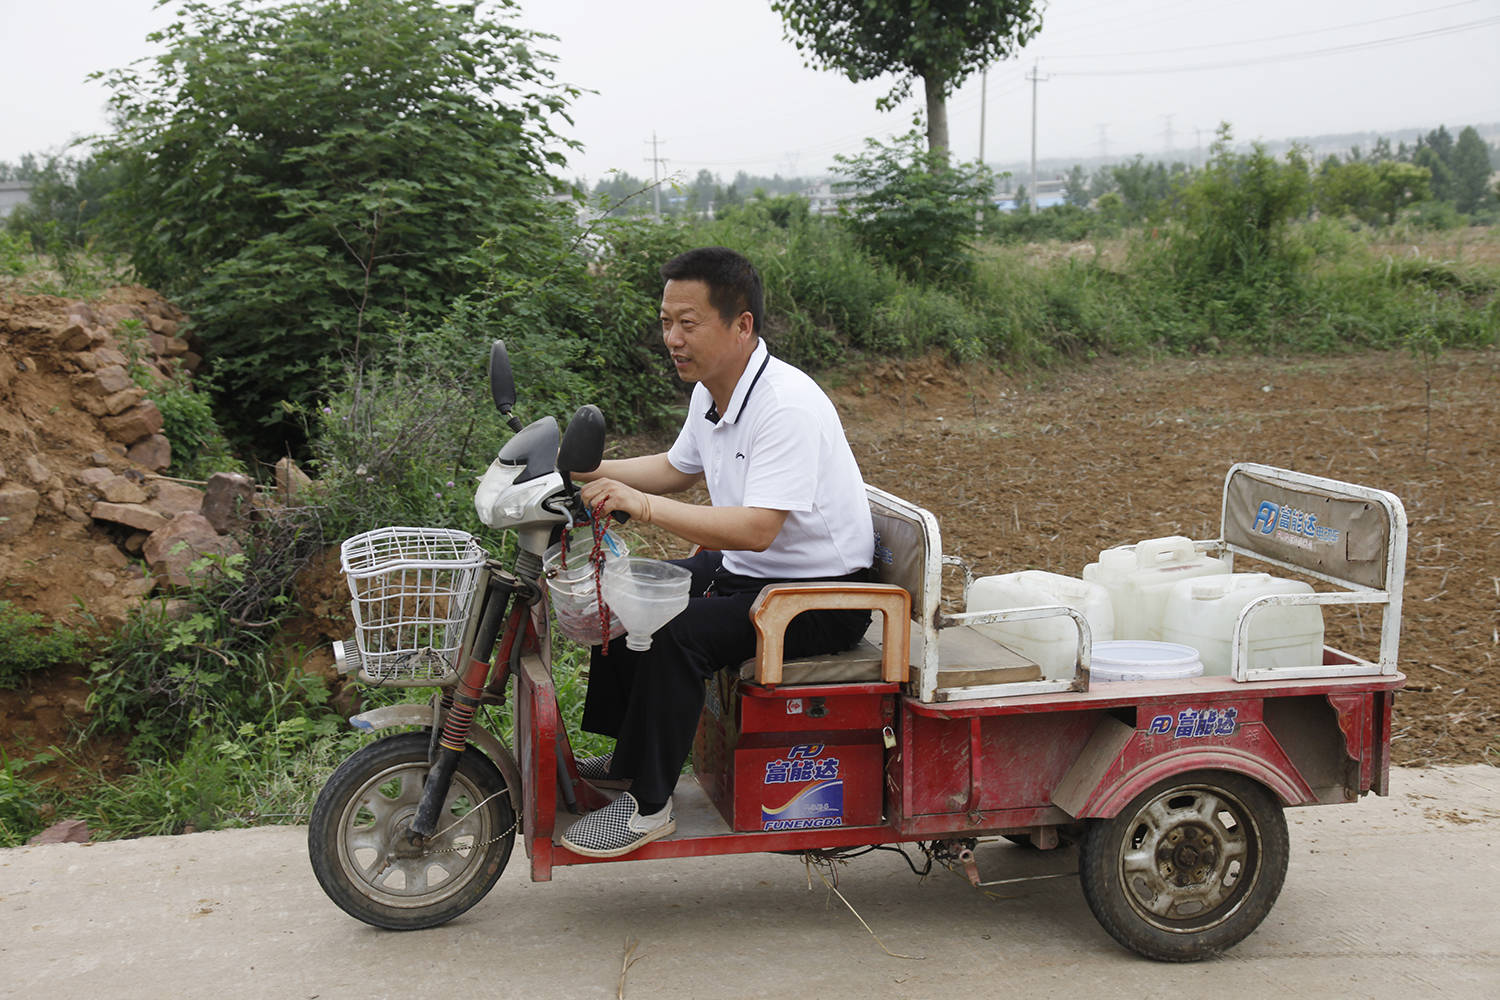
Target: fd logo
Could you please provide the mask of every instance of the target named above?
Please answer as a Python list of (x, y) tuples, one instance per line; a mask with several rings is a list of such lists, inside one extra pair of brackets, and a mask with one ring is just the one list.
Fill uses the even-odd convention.
[(1175, 715), (1160, 715), (1153, 718), (1148, 730), (1151, 735), (1172, 734), (1174, 738), (1199, 738), (1213, 736), (1231, 736), (1238, 730), (1237, 708), (1211, 709), (1184, 709)]
[(1316, 514), (1303, 511), (1263, 499), (1258, 507), (1251, 530), (1266, 535), (1275, 535), (1278, 540), (1305, 547), (1311, 542), (1335, 544), (1339, 541), (1340, 529), (1319, 525)]

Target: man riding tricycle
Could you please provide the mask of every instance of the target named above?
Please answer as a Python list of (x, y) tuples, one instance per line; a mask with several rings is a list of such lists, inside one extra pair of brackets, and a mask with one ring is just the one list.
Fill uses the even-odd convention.
[[(424, 929), (464, 913), (497, 882), (520, 833), (535, 882), (560, 865), (756, 852), (789, 852), (827, 858), (876, 846), (911, 844), (982, 883), (972, 851), (980, 838), (1005, 837), (1045, 850), (1076, 842), (1083, 893), (1100, 923), (1122, 944), (1154, 959), (1185, 961), (1220, 952), (1252, 933), (1276, 902), (1288, 865), (1285, 807), (1343, 802), (1386, 792), (1406, 535), (1404, 508), (1390, 493), (1246, 463), (1228, 471), (1218, 539), (1164, 539), (1104, 552), (1088, 585), (1108, 600), (979, 601), (994, 578), (966, 579), (964, 613), (945, 613), (940, 602), (944, 564), (937, 518), (919, 506), (863, 483), (834, 406), (808, 376), (769, 355), (760, 336), (760, 277), (740, 254), (706, 247), (667, 262), (661, 312), (664, 343), (680, 376), (695, 386), (683, 428), (667, 453), (603, 462), (604, 419), (595, 406), (581, 407), (561, 436), (552, 417), (516, 429), (478, 485), (475, 508), (486, 526), (516, 531), (515, 563), (502, 567), (465, 532), (395, 527), (351, 538), (342, 549), (358, 631), (335, 648), (341, 667), (369, 684), (438, 687), (430, 703), (376, 708), (351, 720), (366, 730), (395, 730), (351, 756), (328, 780), (313, 811), (308, 844), (319, 883), (345, 912), (383, 929)], [(550, 666), (555, 627), (592, 647), (583, 728), (616, 740), (611, 754), (576, 759), (562, 724)], [(1332, 603), (1382, 607), (1380, 657), (1370, 662), (1322, 645), (1321, 608)], [(654, 524), (696, 545), (689, 558), (661, 562), (630, 557), (608, 526), (613, 519)], [(504, 415), (517, 401), (503, 344), (491, 350), (491, 391)], [(1236, 554), (1331, 585), (1331, 590), (1232, 571)], [(515, 715), (513, 748), (475, 721), (480, 708), (510, 702)], [(1220, 613), (1195, 647), (1159, 641), (1206, 610)], [(1144, 661), (1120, 672), (1094, 633), (1114, 632)], [(1165, 650), (1187, 651), (1193, 668), (1162, 672), (1149, 659)], [(1315, 637), (1290, 643), (1275, 624), (1317, 620)], [(668, 498), (703, 481), (711, 507)], [(1027, 637), (1048, 634), (1045, 656)]]

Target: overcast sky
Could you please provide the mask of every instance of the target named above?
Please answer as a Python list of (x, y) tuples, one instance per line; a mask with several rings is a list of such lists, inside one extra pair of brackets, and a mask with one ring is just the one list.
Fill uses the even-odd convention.
[[(1069, 158), (1163, 154), (1169, 144), (1184, 159), (1225, 119), (1242, 140), (1500, 121), (1500, 0), (1052, 0), (1036, 42), (989, 72), (984, 158), (993, 164), (1025, 160), (1030, 154), (1032, 85), (1023, 78), (1035, 61), (1046, 79), (1037, 86), (1039, 156)], [(611, 168), (649, 177), (652, 133), (668, 170), (691, 176), (703, 167), (731, 178), (734, 172), (816, 174), (831, 168), (834, 154), (858, 152), (864, 138), (906, 132), (922, 90), (903, 109), (883, 114), (873, 108), (889, 81), (852, 84), (836, 73), (807, 69), (765, 0), (526, 0), (519, 23), (559, 37), (540, 46), (556, 55), (558, 79), (592, 91), (573, 105), (574, 126), (562, 129), (585, 146), (570, 156), (568, 175), (596, 180)], [(0, 65), (0, 161), (52, 148), (106, 127), (103, 85), (86, 80), (91, 72), (120, 67), (153, 50), (144, 37), (173, 16), (149, 0), (0, 0), (0, 20), (8, 43)], [(948, 102), (953, 149), (964, 160), (980, 154), (981, 84), (977, 73)]]

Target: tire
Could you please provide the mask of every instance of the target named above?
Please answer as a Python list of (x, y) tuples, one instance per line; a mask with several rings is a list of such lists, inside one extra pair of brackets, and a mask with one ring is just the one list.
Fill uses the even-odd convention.
[(1249, 778), (1228, 772), (1201, 771), (1172, 776), (1141, 793), (1115, 817), (1090, 823), (1080, 846), (1080, 881), (1084, 896), (1102, 927), (1122, 945), (1151, 959), (1176, 962), (1196, 961), (1225, 951), (1253, 932), (1269, 913), (1283, 887), (1289, 856), (1287, 827), (1280, 804), (1268, 790)]
[(434, 837), (429, 839), (431, 852), (418, 859), (387, 859), (387, 848), (400, 828), (414, 816), (427, 774), (429, 733), (411, 732), (388, 736), (358, 751), (338, 768), (320, 791), (309, 821), (309, 855), (315, 875), (327, 895), (350, 916), (387, 930), (412, 930), (436, 926), (459, 916), (483, 898), (499, 879), (513, 850), (516, 823), (505, 780), (489, 758), (471, 745), (460, 758)]

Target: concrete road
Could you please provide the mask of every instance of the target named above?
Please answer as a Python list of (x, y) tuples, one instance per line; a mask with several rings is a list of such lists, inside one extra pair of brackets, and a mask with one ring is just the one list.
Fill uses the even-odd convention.
[[(1286, 887), (1266, 923), (1227, 956), (1183, 967), (1144, 961), (1115, 944), (1094, 921), (1073, 878), (1023, 883), (987, 896), (946, 871), (920, 882), (896, 855), (876, 852), (841, 867), (839, 888), (890, 950), (913, 958), (889, 957), (848, 908), (795, 858), (760, 855), (559, 869), (553, 883), (530, 884), (516, 862), (491, 894), (465, 916), (437, 930), (399, 934), (374, 930), (344, 915), (321, 893), (306, 860), (304, 827), (266, 828), (86, 845), (61, 845), (0, 851), (0, 996), (123, 1000), (185, 997), (320, 1000), (435, 997), (604, 998), (616, 996), (627, 937), (638, 941), (623, 995), (640, 998), (955, 998), (970, 997), (1195, 998), (1497, 998), (1500, 988), (1500, 768), (1471, 767), (1397, 771), (1391, 798), (1289, 812), (1292, 856)], [(1076, 851), (1033, 852), (999, 843), (980, 845), (979, 863), (985, 879), (1074, 871)]]

